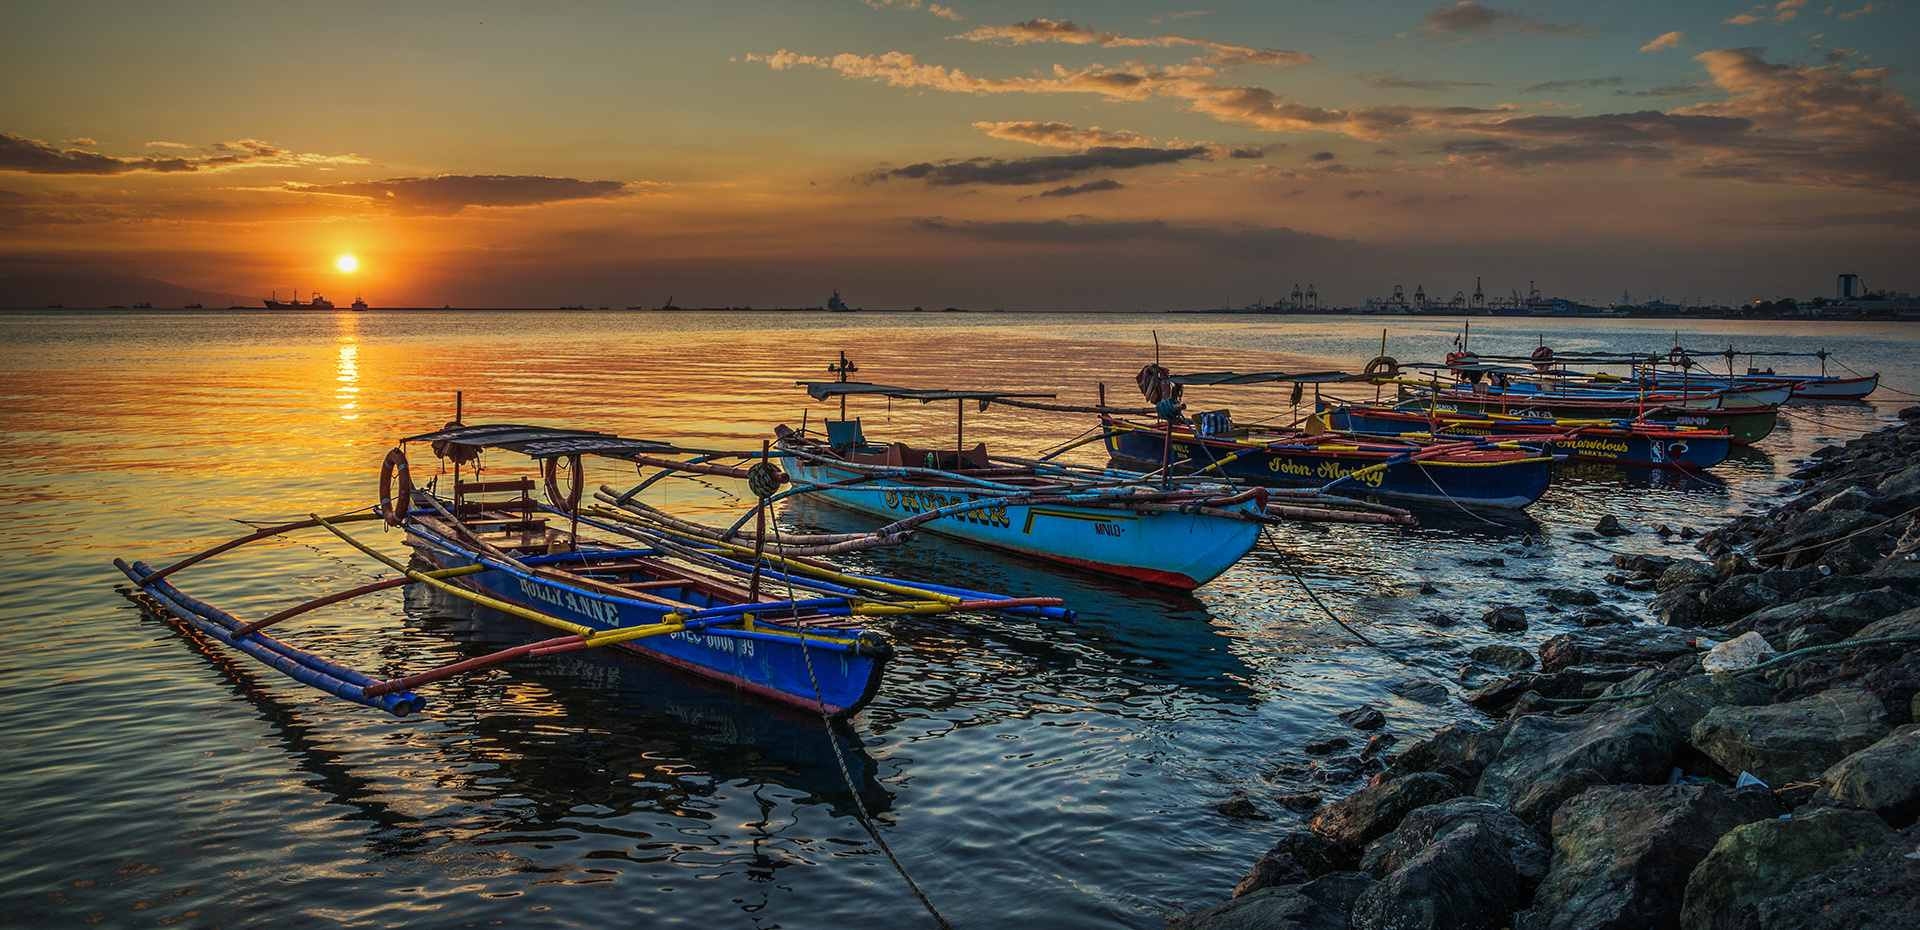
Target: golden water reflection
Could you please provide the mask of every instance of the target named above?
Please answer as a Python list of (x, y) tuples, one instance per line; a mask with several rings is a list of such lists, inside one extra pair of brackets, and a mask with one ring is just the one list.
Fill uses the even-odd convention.
[(341, 419), (346, 420), (358, 419), (357, 407), (357, 398), (359, 387), (358, 347), (351, 336), (346, 336), (338, 349), (337, 380), (340, 384), (335, 397), (340, 401)]

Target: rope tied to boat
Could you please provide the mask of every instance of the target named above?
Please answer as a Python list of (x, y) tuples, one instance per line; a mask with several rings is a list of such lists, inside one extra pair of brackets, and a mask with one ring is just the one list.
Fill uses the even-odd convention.
[[(938, 911), (930, 899), (911, 876), (874, 824), (848, 768), (838, 742), (833, 739), (836, 722), (827, 711), (824, 698), (811, 657), (804, 628), (798, 622), (799, 614), (791, 574), (782, 572), (786, 584), (789, 604), (796, 604), (793, 610), (794, 630), (800, 641), (800, 649), (816, 699), (829, 749), (848, 791), (859, 821), (901, 877), (942, 930), (952, 930), (952, 926)], [(770, 507), (768, 499), (771, 495), (761, 495), (757, 508), (763, 512)], [(776, 538), (781, 534), (776, 520), (772, 533)], [(755, 572), (757, 577), (760, 561), (756, 555)]]

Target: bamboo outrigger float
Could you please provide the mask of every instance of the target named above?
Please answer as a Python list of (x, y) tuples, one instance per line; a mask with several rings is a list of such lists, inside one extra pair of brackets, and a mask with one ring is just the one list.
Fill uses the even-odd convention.
[[(312, 687), (401, 716), (422, 710), (427, 701), (411, 689), (519, 659), (614, 646), (761, 697), (835, 717), (852, 714), (873, 698), (894, 648), (884, 632), (868, 627), (862, 617), (998, 610), (1071, 620), (1056, 598), (1020, 598), (843, 573), (811, 557), (911, 539), (911, 532), (768, 539), (764, 503), (788, 477), (766, 460), (747, 469), (717, 462), (755, 454), (692, 450), (595, 432), (515, 425), (456, 425), (401, 441), (428, 443), (450, 467), (449, 481), (414, 487), (403, 447), (389, 452), (381, 471), (381, 502), (371, 510), (268, 527), (157, 570), (143, 562), (115, 561), (152, 606)], [(549, 638), (410, 675), (380, 679), (292, 646), (264, 632), (311, 610), (411, 583), (421, 583), (553, 630)], [(248, 623), (184, 593), (170, 579), (177, 571), (247, 543), (318, 526), (398, 572), (398, 577), (318, 598)], [(745, 479), (759, 500), (756, 531), (712, 530), (634, 504), (633, 495), (666, 474), (689, 473)], [(582, 458), (590, 454), (663, 470), (624, 495), (605, 487), (599, 497), (624, 508), (582, 508)], [(522, 453), (540, 466), (546, 500), (538, 500), (534, 478), (462, 480), (461, 466), (476, 461), (484, 448)], [(405, 530), (415, 557), (411, 566), (378, 552), (343, 526), (372, 519)], [(582, 535), (582, 527), (619, 537), (613, 542)]]

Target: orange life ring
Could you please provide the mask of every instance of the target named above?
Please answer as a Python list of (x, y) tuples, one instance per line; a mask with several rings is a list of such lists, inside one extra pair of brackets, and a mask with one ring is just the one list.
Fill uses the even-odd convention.
[(1374, 374), (1383, 371), (1390, 375), (1398, 373), (1398, 364), (1396, 359), (1390, 356), (1381, 355), (1376, 357), (1368, 362), (1365, 368), (1365, 373)]
[[(389, 525), (397, 527), (403, 525), (411, 508), (413, 486), (410, 477), (406, 455), (401, 448), (395, 447), (388, 452), (382, 463), (380, 475), (380, 494), (378, 511)], [(396, 473), (399, 479), (398, 494), (394, 494)]]
[(1554, 356), (1553, 350), (1549, 347), (1542, 345), (1535, 349), (1531, 354), (1535, 369), (1546, 371), (1551, 367)]
[(559, 492), (557, 467), (559, 456), (544, 459), (542, 467), (545, 489), (549, 500), (555, 508), (569, 512), (577, 508), (583, 496), (582, 460), (579, 454), (568, 456), (571, 478), (568, 494), (564, 498)]

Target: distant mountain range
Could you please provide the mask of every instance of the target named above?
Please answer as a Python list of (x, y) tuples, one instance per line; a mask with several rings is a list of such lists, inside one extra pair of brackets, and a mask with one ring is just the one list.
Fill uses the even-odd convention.
[(177, 308), (197, 302), (208, 309), (223, 309), (237, 305), (258, 309), (263, 307), (260, 297), (200, 290), (142, 276), (126, 274), (67, 274), (41, 273), (0, 277), (0, 308), (41, 308), (56, 304), (71, 309), (117, 306), (132, 307), (143, 302), (159, 309)]

